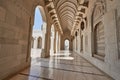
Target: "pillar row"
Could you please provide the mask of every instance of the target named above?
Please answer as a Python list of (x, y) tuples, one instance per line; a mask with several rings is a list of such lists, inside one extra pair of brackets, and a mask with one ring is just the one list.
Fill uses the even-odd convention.
[(50, 57), (50, 35), (51, 29), (50, 28), (50, 24), (48, 24), (46, 30), (45, 36), (44, 40), (45, 38), (44, 42), (45, 41), (43, 46), (44, 46), (41, 53), (41, 57), (46, 58), (46, 57)]

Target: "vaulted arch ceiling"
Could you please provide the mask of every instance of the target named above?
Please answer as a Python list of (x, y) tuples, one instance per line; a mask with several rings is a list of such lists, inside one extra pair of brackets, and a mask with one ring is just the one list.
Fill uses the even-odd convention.
[(54, 0), (55, 8), (57, 12), (58, 16), (60, 19), (61, 24), (62, 26), (63, 32), (67, 32), (66, 31), (70, 32), (72, 28), (72, 27), (75, 17), (77, 10), (77, 0)]
[(55, 24), (59, 24), (60, 27), (59, 27), (62, 32), (65, 33), (67, 32), (72, 34), (74, 32), (75, 28), (75, 26), (77, 26), (79, 22), (80, 24), (80, 20), (86, 17), (86, 12), (88, 11), (86, 11), (88, 7), (88, 4), (89, 0), (45, 0), (46, 4), (47, 8), (48, 6), (48, 11), (50, 14), (52, 19)]

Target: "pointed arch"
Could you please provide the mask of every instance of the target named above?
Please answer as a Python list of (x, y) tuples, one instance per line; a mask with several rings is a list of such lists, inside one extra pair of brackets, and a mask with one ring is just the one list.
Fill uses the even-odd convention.
[(39, 36), (38, 41), (37, 48), (41, 49), (42, 47), (42, 38), (40, 37)]
[(69, 50), (70, 46), (70, 42), (69, 39), (65, 39), (64, 42), (64, 50)]

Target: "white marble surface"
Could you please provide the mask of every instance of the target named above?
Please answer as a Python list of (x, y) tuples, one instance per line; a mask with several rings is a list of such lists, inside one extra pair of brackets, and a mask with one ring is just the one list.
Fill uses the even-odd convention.
[(55, 55), (55, 56), (48, 58), (37, 58), (39, 57), (34, 58), (31, 64), (31, 67), (21, 72), (15, 76), (14, 76), (10, 79), (8, 80), (114, 80), (110, 78), (102, 72), (100, 71), (87, 61), (81, 57), (77, 54), (72, 52), (66, 51), (62, 51), (56, 54)]

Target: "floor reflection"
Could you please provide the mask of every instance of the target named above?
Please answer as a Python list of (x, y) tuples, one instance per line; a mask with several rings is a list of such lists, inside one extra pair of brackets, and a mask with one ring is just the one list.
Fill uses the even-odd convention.
[(102, 72), (100, 71), (87, 61), (77, 54), (73, 52), (65, 51), (61, 51), (57, 53), (52, 56), (53, 57), (47, 58), (42, 58), (35, 56), (37, 57), (33, 57), (31, 64), (31, 67), (21, 72), (15, 76), (8, 80), (113, 80)]

